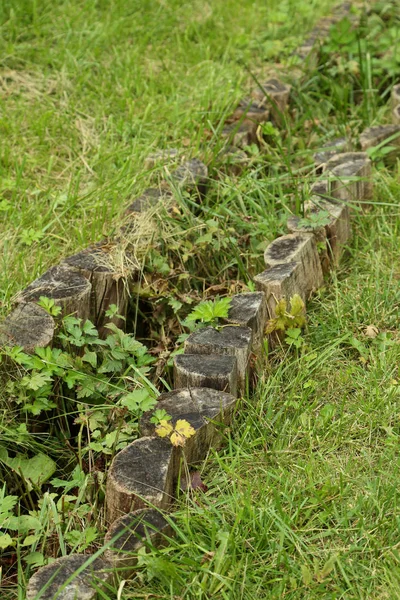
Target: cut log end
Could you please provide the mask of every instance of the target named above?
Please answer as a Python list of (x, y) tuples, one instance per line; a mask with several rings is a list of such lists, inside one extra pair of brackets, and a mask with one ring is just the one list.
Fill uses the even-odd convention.
[(90, 315), (91, 297), (91, 284), (84, 276), (74, 270), (69, 268), (65, 265), (58, 265), (51, 268), (33, 282), (18, 295), (17, 302), (22, 303), (36, 302), (42, 296), (54, 299), (55, 303), (62, 308), (62, 315), (72, 314), (83, 319), (87, 319)]
[(212, 356), (183, 354), (176, 356), (174, 360), (174, 380), (176, 388), (189, 388), (204, 387), (227, 392), (237, 397), (238, 378), (237, 371), (237, 362), (235, 357), (231, 356), (222, 356), (216, 355)]
[[(111, 563), (99, 558), (93, 560), (91, 555), (71, 555), (62, 557), (39, 569), (31, 578), (28, 584), (26, 595), (27, 600), (34, 600), (38, 597), (42, 600), (69, 600), (77, 598), (81, 600), (95, 600), (99, 589), (103, 588), (104, 584), (112, 580)], [(86, 567), (76, 576), (75, 572), (88, 562)]]
[[(139, 549), (144, 546), (149, 546), (155, 548), (163, 546), (173, 531), (170, 521), (165, 518), (161, 512), (154, 509), (140, 509), (122, 516), (114, 521), (110, 527), (105, 537), (105, 544), (111, 543), (109, 549), (105, 553), (105, 557), (113, 566), (113, 568), (124, 569), (129, 569), (135, 566)], [(129, 573), (124, 572), (124, 577), (130, 577)]]
[(35, 348), (40, 347), (44, 348), (51, 345), (54, 336), (55, 326), (54, 319), (43, 309), (35, 303), (29, 303), (25, 304), (21, 304), (11, 313), (6, 318), (0, 326), (0, 346), (20, 346), (27, 352), (33, 352)]

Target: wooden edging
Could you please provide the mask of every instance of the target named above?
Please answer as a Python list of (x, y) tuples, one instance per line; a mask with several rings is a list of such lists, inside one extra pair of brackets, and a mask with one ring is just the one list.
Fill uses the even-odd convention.
[[(400, 146), (400, 84), (392, 89), (391, 104), (393, 125), (368, 128), (360, 137), (361, 152), (352, 152), (347, 140), (340, 140), (315, 156), (316, 173), (321, 174), (321, 180), (313, 186), (311, 198), (305, 205), (306, 214), (317, 213), (322, 210), (329, 215), (327, 224), (316, 229), (303, 224), (298, 217), (288, 218), (288, 234), (273, 241), (265, 251), (266, 270), (254, 277), (257, 292), (233, 296), (226, 327), (219, 331), (210, 327), (191, 335), (186, 342), (184, 354), (176, 357), (174, 366), (175, 390), (159, 397), (158, 406), (172, 416), (171, 425), (184, 418), (196, 431), (183, 447), (173, 447), (168, 439), (157, 438), (148, 413), (140, 419), (140, 437), (115, 456), (108, 474), (106, 494), (107, 518), (110, 524), (105, 540), (104, 556), (75, 554), (63, 557), (38, 570), (28, 582), (27, 600), (77, 597), (87, 600), (95, 598), (100, 587), (113, 579), (113, 568), (123, 569), (124, 577), (133, 576), (137, 549), (150, 542), (154, 546), (165, 544), (173, 529), (171, 517), (166, 514), (174, 501), (177, 481), (186, 465), (203, 461), (210, 449), (219, 443), (221, 432), (231, 421), (240, 396), (254, 373), (254, 365), (262, 361), (264, 334), (267, 321), (274, 318), (276, 303), (283, 298), (288, 300), (297, 293), (306, 303), (323, 282), (323, 276), (336, 266), (351, 235), (351, 205), (357, 203), (364, 207), (372, 200), (371, 162), (364, 150), (391, 138)], [(18, 295), (16, 308), (0, 326), (0, 345), (21, 345), (27, 351), (52, 344), (55, 327), (54, 320), (35, 303), (41, 295), (53, 298), (64, 314), (74, 313), (83, 318), (90, 318), (101, 331), (105, 321), (105, 312), (111, 304), (118, 304), (123, 315), (127, 305), (125, 290), (117, 271), (110, 266), (107, 244), (97, 244), (51, 268)], [(239, 163), (233, 163), (232, 170), (243, 160), (243, 147), (256, 142), (258, 125), (271, 117), (279, 127), (288, 104), (291, 85), (276, 78), (271, 78), (253, 91), (251, 98), (242, 101), (222, 131), (231, 155), (239, 157)], [(157, 188), (150, 188), (127, 209), (127, 214), (135, 216), (172, 194), (173, 189), (182, 188), (200, 196), (206, 192), (208, 169), (200, 160), (193, 159), (181, 165)], [(318, 57), (318, 46), (327, 35), (332, 24), (350, 14), (351, 2), (335, 9), (333, 16), (322, 19), (296, 53), (308, 65), (314, 65)], [(269, 344), (274, 345), (274, 338), (270, 335)], [(125, 275), (133, 278), (133, 269)]]

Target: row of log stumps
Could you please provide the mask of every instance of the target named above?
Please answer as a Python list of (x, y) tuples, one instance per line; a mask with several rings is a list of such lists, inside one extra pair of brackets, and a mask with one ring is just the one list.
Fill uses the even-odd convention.
[[(324, 211), (324, 225), (311, 227), (306, 220), (294, 216), (288, 219), (288, 233), (273, 241), (265, 251), (265, 270), (254, 278), (257, 291), (234, 296), (224, 325), (218, 329), (207, 327), (192, 334), (185, 340), (184, 353), (174, 358), (174, 390), (159, 397), (158, 406), (170, 415), (172, 426), (182, 419), (189, 422), (196, 432), (183, 447), (173, 447), (168, 439), (156, 436), (150, 413), (144, 414), (139, 423), (140, 436), (115, 456), (108, 473), (106, 489), (106, 516), (110, 525), (105, 539), (103, 558), (96, 555), (72, 555), (63, 557), (38, 570), (29, 581), (26, 598), (70, 600), (77, 598), (92, 600), (103, 586), (112, 581), (116, 567), (123, 578), (131, 577), (134, 572), (138, 550), (144, 546), (159, 547), (167, 542), (174, 529), (174, 521), (169, 512), (176, 497), (177, 483), (188, 466), (204, 461), (210, 449), (218, 447), (238, 405), (238, 399), (245, 391), (257, 361), (262, 357), (266, 322), (274, 317), (277, 301), (298, 294), (307, 302), (323, 283), (323, 276), (336, 266), (351, 237), (351, 209), (355, 204), (368, 205), (372, 198), (371, 161), (364, 152), (354, 152), (346, 139), (338, 139), (315, 155), (316, 171), (320, 178), (313, 184), (309, 201), (304, 205), (305, 216)], [(55, 323), (35, 302), (40, 295), (52, 298), (62, 307), (64, 314), (73, 313), (103, 326), (105, 309), (112, 303), (127, 302), (118, 276), (106, 262), (107, 247), (96, 246), (67, 259), (60, 265), (51, 269), (20, 294), (17, 307), (3, 325), (0, 334), (27, 348), (51, 344)], [(235, 168), (245, 161), (244, 147), (257, 141), (259, 124), (270, 118), (280, 125), (289, 99), (290, 85), (272, 78), (257, 87), (237, 108), (224, 127), (221, 135), (226, 141), (225, 153), (240, 156)], [(176, 190), (186, 189), (200, 198), (206, 192), (208, 168), (196, 158), (179, 165), (158, 187), (150, 188), (127, 209), (128, 219), (155, 207), (158, 203), (171, 198)], [(350, 13), (351, 2), (337, 8), (332, 17), (324, 18), (297, 53), (308, 65), (318, 52), (318, 42), (327, 35), (332, 24)], [(179, 161), (179, 152), (170, 151), (149, 159), (148, 168), (153, 168), (159, 160)], [(20, 329), (15, 325), (20, 315), (36, 327), (31, 338), (28, 327)], [(371, 144), (378, 145), (383, 138), (376, 135)]]

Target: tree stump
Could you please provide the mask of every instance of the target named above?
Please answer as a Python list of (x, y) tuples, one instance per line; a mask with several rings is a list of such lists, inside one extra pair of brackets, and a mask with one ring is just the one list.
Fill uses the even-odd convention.
[(175, 388), (186, 388), (190, 389), (200, 387), (204, 387), (227, 392), (237, 398), (238, 378), (236, 357), (230, 356), (212, 355), (214, 356), (182, 354), (174, 357), (174, 380)]
[(270, 113), (272, 118), (277, 125), (282, 125), (283, 121), (283, 114), (287, 107), (291, 90), (291, 86), (282, 82), (275, 78), (271, 78), (261, 85), (261, 88), (257, 88), (253, 90), (251, 95), (257, 102), (259, 106), (268, 106), (270, 109)]
[(313, 155), (313, 159), (317, 166), (321, 169), (324, 164), (330, 159), (339, 153), (346, 152), (350, 150), (350, 144), (347, 138), (342, 137), (340, 138), (336, 138), (331, 140), (325, 144)]
[(284, 263), (268, 269), (254, 277), (256, 288), (264, 293), (266, 297), (267, 313), (268, 319), (272, 319), (276, 317), (275, 309), (278, 302), (282, 299), (290, 300), (296, 293), (302, 298), (305, 303), (308, 298), (308, 291), (299, 263), (293, 262), (290, 263)]
[(91, 284), (84, 276), (65, 265), (59, 265), (52, 267), (21, 292), (17, 297), (17, 303), (23, 303), (36, 302), (42, 296), (54, 299), (55, 303), (62, 308), (62, 315), (73, 315), (84, 320), (90, 318), (91, 296)]
[[(329, 213), (329, 222), (322, 228), (318, 228), (313, 234), (320, 237), (320, 241), (323, 241), (323, 235), (327, 246), (328, 269), (332, 263), (337, 267), (344, 248), (351, 238), (351, 229), (350, 212), (348, 206), (339, 202), (332, 202), (314, 195), (304, 206), (306, 215), (317, 214), (324, 211)], [(294, 232), (297, 231), (301, 232), (304, 228), (299, 227), (299, 218), (294, 216), (288, 220), (288, 229)], [(325, 253), (320, 253), (321, 260), (325, 258)], [(319, 233), (320, 229), (324, 229), (324, 234)], [(322, 264), (323, 272), (327, 271)]]
[(191, 334), (186, 340), (184, 345), (186, 354), (193, 355), (197, 354), (204, 355), (215, 355), (232, 356), (236, 358), (237, 366), (238, 390), (240, 394), (244, 394), (246, 390), (246, 379), (249, 374), (250, 360), (250, 355), (252, 344), (252, 331), (249, 327), (233, 326), (225, 326), (218, 330), (212, 327), (205, 327), (196, 332)]
[[(313, 235), (315, 239), (322, 271), (323, 274), (327, 274), (330, 270), (331, 263), (328, 251), (327, 233), (324, 226), (316, 227), (312, 225), (302, 224), (302, 218), (295, 215), (292, 215), (287, 222), (287, 228), (290, 233)], [(307, 202), (304, 205), (304, 210), (306, 218), (311, 214), (315, 214), (319, 212), (318, 210), (308, 210)]]
[(359, 202), (365, 204), (369, 204), (365, 201), (373, 199), (372, 162), (365, 153), (356, 152), (340, 153), (333, 157), (326, 163), (325, 168), (328, 176), (332, 178), (331, 183), (332, 196), (338, 199), (348, 202)]
[(243, 123), (232, 123), (225, 126), (224, 127), (221, 133), (221, 137), (227, 139), (232, 145), (241, 149), (257, 143), (257, 123), (248, 121)]
[[(105, 313), (113, 304), (118, 306), (118, 313), (126, 318), (128, 302), (127, 284), (121, 274), (117, 273), (110, 263), (110, 258), (107, 252), (98, 247), (91, 247), (65, 259), (64, 262), (70, 268), (82, 274), (91, 283), (91, 294), (90, 317), (102, 336), (107, 333), (105, 326), (110, 319), (106, 317)], [(125, 325), (124, 319), (115, 318), (111, 320), (122, 329)]]
[(231, 304), (229, 309), (228, 316), (224, 321), (231, 324), (236, 324), (241, 326), (250, 328), (253, 333), (253, 341), (252, 350), (255, 355), (260, 355), (262, 348), (266, 318), (266, 304), (263, 292), (255, 292), (253, 293), (244, 293), (233, 296), (231, 300)]
[(106, 508), (107, 520), (111, 523), (120, 516), (140, 508), (145, 508), (149, 505), (162, 509), (167, 509), (174, 499), (174, 488), (179, 469), (180, 448), (173, 447), (169, 440), (158, 437), (144, 437), (134, 441), (117, 454), (114, 458), (108, 473), (106, 489)]
[[(175, 426), (176, 422), (181, 419), (188, 421), (195, 430), (196, 434), (187, 439), (182, 451), (187, 463), (191, 464), (203, 461), (206, 457), (210, 448), (219, 445), (221, 438), (221, 425), (229, 425), (238, 400), (230, 394), (204, 387), (200, 388), (182, 389), (163, 394), (159, 397), (156, 408), (165, 410), (172, 418), (170, 422)], [(154, 411), (149, 411), (143, 415), (140, 421), (140, 431), (142, 436), (155, 436), (155, 425), (150, 421)]]
[(43, 309), (35, 303), (28, 303), (17, 306), (15, 310), (10, 313), (0, 325), (0, 346), (21, 346), (25, 352), (32, 352), (38, 347), (44, 348), (51, 345), (54, 336), (55, 326), (54, 319)]
[(136, 565), (138, 552), (143, 546), (153, 548), (161, 547), (166, 544), (167, 540), (172, 534), (173, 530), (169, 521), (158, 511), (154, 509), (140, 509), (122, 516), (115, 520), (111, 525), (105, 537), (104, 543), (107, 544), (112, 541), (112, 544), (105, 553), (105, 557), (112, 565), (113, 569), (125, 570), (123, 576), (125, 578), (132, 576), (132, 568)]
[(266, 249), (264, 253), (264, 259), (267, 267), (275, 267), (284, 264), (288, 264), (295, 263), (299, 265), (299, 276), (302, 281), (302, 293), (306, 300), (323, 284), (323, 275), (319, 258), (315, 239), (312, 234), (289, 234), (275, 239)]
[(30, 578), (25, 595), (27, 600), (53, 600), (57, 597), (57, 600), (95, 600), (98, 596), (98, 589), (105, 589), (104, 584), (112, 581), (111, 563), (98, 557), (78, 574), (74, 576), (75, 572), (92, 559), (92, 555), (86, 554), (80, 555), (74, 555), (64, 556), (41, 568)]
[(360, 136), (360, 143), (362, 151), (366, 151), (368, 149), (376, 146), (394, 136), (387, 144), (396, 148), (384, 157), (385, 163), (389, 165), (393, 164), (400, 151), (400, 125), (396, 124), (390, 124), (388, 125), (381, 125), (368, 128), (363, 131)]

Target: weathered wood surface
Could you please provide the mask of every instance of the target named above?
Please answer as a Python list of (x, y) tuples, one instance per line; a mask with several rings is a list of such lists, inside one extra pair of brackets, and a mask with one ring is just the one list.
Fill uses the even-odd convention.
[(33, 352), (36, 347), (46, 347), (52, 344), (55, 330), (55, 323), (53, 318), (43, 309), (35, 303), (19, 304), (5, 319), (0, 325), (0, 346), (20, 346), (27, 352)]
[(278, 124), (281, 125), (283, 116), (288, 104), (291, 91), (291, 86), (275, 78), (271, 78), (264, 83), (259, 87), (254, 89), (251, 94), (252, 96), (259, 106), (264, 106), (269, 107), (272, 119)]
[[(224, 392), (207, 388), (192, 388), (190, 389), (180, 389), (160, 395), (156, 408), (165, 410), (172, 418), (170, 422), (175, 426), (176, 422), (181, 419), (188, 421), (195, 431), (195, 435), (188, 439), (182, 449), (182, 453), (188, 464), (198, 463), (205, 459), (211, 447), (219, 445), (221, 438), (221, 425), (230, 425), (237, 400), (233, 395)], [(144, 436), (155, 436), (155, 426), (151, 421), (153, 410), (143, 415), (140, 421), (140, 433)]]
[(119, 452), (113, 460), (107, 477), (106, 496), (106, 506), (107, 520), (111, 523), (122, 515), (149, 505), (162, 509), (167, 509), (174, 497), (174, 487), (179, 466), (179, 448), (174, 448), (168, 439), (163, 439), (159, 437), (143, 437), (136, 440)]
[(249, 327), (233, 326), (224, 326), (219, 330), (212, 327), (205, 327), (196, 332), (191, 334), (186, 340), (184, 346), (186, 354), (192, 355), (196, 354), (205, 355), (224, 355), (236, 357), (237, 365), (238, 389), (239, 393), (244, 394), (246, 389), (246, 379), (249, 374), (250, 360), (250, 356), (253, 336), (252, 331)]
[(247, 121), (242, 123), (237, 123), (237, 122), (225, 125), (221, 133), (221, 137), (229, 140), (229, 143), (236, 147), (242, 149), (253, 144), (257, 144), (257, 129), (258, 125), (254, 122)]
[[(287, 221), (287, 227), (289, 232), (295, 234), (302, 234), (313, 235), (316, 241), (317, 249), (323, 275), (329, 272), (331, 265), (328, 249), (327, 234), (324, 226), (316, 227), (311, 224), (307, 224), (303, 223), (304, 219), (293, 214)], [(314, 211), (309, 207), (308, 203), (304, 203), (304, 209), (305, 217), (319, 212), (318, 210)]]
[[(75, 270), (83, 275), (91, 283), (91, 295), (90, 318), (99, 330), (100, 334), (105, 333), (104, 328), (105, 324), (111, 321), (104, 314), (113, 304), (118, 306), (118, 312), (121, 316), (126, 317), (128, 302), (127, 282), (115, 269), (110, 262), (109, 254), (100, 247), (91, 247), (65, 259), (64, 262), (70, 268)], [(123, 328), (125, 323), (124, 319), (115, 318), (113, 321), (118, 327)]]
[(122, 516), (114, 521), (111, 525), (105, 537), (104, 543), (107, 544), (111, 541), (111, 545), (105, 553), (105, 557), (110, 563), (114, 569), (127, 569), (124, 572), (124, 578), (129, 578), (132, 574), (131, 569), (136, 565), (137, 561), (138, 552), (141, 547), (157, 548), (164, 545), (173, 532), (170, 522), (163, 515), (159, 510), (151, 509), (141, 509), (134, 511)]
[[(305, 203), (304, 208), (306, 215), (322, 213), (322, 211), (329, 213), (329, 221), (322, 228), (318, 228), (313, 232), (316, 237), (317, 241), (325, 241), (327, 246), (327, 253), (320, 252), (321, 265), (325, 273), (332, 265), (337, 266), (342, 255), (343, 250), (351, 238), (351, 224), (349, 207), (345, 204), (324, 199), (317, 196), (312, 196), (309, 201)], [(293, 216), (288, 221), (288, 227), (290, 231), (306, 231), (310, 229), (299, 226), (300, 218)], [(321, 264), (327, 258), (329, 264)], [(324, 233), (319, 230), (323, 229)]]
[(332, 158), (339, 153), (343, 153), (350, 150), (350, 144), (347, 138), (342, 137), (340, 138), (335, 138), (331, 140), (319, 148), (319, 150), (313, 155), (313, 159), (315, 163), (319, 166), (325, 164), (328, 160)]
[(266, 249), (264, 253), (264, 259), (267, 267), (275, 267), (284, 264), (288, 264), (295, 263), (299, 265), (299, 276), (301, 280), (302, 292), (300, 295), (306, 300), (323, 284), (323, 275), (315, 239), (312, 234), (290, 234), (280, 237), (273, 241)]
[(211, 356), (194, 354), (194, 355), (185, 354), (174, 357), (174, 379), (175, 389), (204, 387), (224, 391), (235, 397), (238, 395), (238, 385), (237, 362), (235, 357), (216, 355)]
[(266, 296), (267, 312), (268, 320), (276, 317), (275, 309), (277, 304), (283, 298), (289, 301), (295, 294), (299, 294), (304, 302), (308, 299), (306, 287), (302, 275), (303, 273), (300, 264), (295, 262), (283, 263), (269, 269), (255, 276), (254, 280), (257, 289), (263, 292)]
[(26, 596), (27, 600), (70, 600), (95, 600), (98, 596), (98, 589), (104, 590), (104, 585), (112, 580), (111, 563), (101, 558), (95, 558), (78, 576), (73, 574), (93, 557), (88, 554), (62, 556), (40, 569), (30, 579), (27, 587)]
[(83, 275), (69, 268), (65, 264), (52, 267), (41, 276), (34, 281), (17, 296), (16, 301), (20, 303), (36, 302), (42, 296), (54, 299), (55, 303), (62, 308), (62, 315), (73, 315), (85, 320), (90, 317), (91, 299), (91, 284)]
[(328, 199), (331, 199), (332, 195), (330, 181), (329, 179), (319, 179), (312, 184), (310, 190), (310, 196), (317, 196)]
[(250, 328), (253, 333), (252, 351), (257, 355), (261, 352), (264, 332), (267, 318), (265, 297), (263, 293), (259, 292), (245, 293), (236, 295), (232, 297), (228, 315), (224, 322)]
[(135, 199), (128, 207), (125, 211), (126, 215), (139, 214), (145, 212), (151, 208), (155, 207), (158, 203), (164, 200), (170, 200), (172, 196), (171, 192), (163, 187), (159, 186), (161, 187), (155, 188), (149, 188), (144, 191), (142, 195)]
[(396, 84), (392, 89), (391, 94), (391, 106), (392, 110), (393, 110), (400, 105), (400, 84)]
[(325, 166), (325, 171), (327, 175), (331, 180), (331, 188), (332, 196), (340, 200), (347, 202), (357, 202), (366, 205), (373, 197), (372, 162), (364, 152), (349, 152), (347, 153), (340, 153), (329, 159)]

